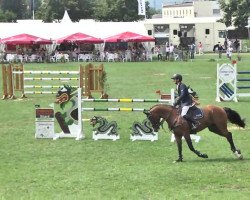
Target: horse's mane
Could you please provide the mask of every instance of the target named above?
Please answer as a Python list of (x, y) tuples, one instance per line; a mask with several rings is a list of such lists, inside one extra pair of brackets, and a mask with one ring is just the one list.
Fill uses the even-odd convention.
[(173, 108), (173, 106), (172, 105), (162, 104), (157, 104), (153, 106), (149, 109), (151, 110), (155, 108), (156, 107), (168, 107), (166, 108), (170, 107)]

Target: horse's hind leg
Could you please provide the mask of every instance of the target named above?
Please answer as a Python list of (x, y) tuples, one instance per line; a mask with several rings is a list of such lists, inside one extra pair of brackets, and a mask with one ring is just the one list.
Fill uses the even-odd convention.
[(234, 144), (233, 137), (232, 138), (232, 134), (230, 131), (229, 133), (227, 129), (223, 130), (225, 131), (220, 131), (220, 129), (215, 125), (211, 125), (213, 126), (209, 126), (208, 128), (210, 131), (222, 136), (226, 137), (228, 142), (229, 142), (230, 146), (230, 147), (232, 151), (235, 155), (237, 158), (242, 159), (243, 159), (243, 156), (241, 155), (241, 151), (237, 149), (236, 148)]
[(198, 156), (204, 158), (208, 158), (207, 154), (204, 154), (200, 152), (193, 147), (192, 141), (190, 135), (191, 134), (184, 134), (184, 137), (190, 150), (196, 154)]
[(243, 159), (243, 157), (240, 150), (238, 149), (236, 149), (236, 148), (233, 141), (232, 134), (233, 133), (229, 132), (228, 133), (226, 136), (228, 142), (229, 142), (231, 149), (235, 156), (239, 159)]

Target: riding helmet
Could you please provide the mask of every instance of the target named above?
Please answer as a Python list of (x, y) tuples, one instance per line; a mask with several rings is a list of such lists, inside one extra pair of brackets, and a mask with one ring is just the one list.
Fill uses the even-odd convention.
[(174, 74), (171, 79), (179, 79), (177, 80), (182, 81), (182, 75), (178, 74)]

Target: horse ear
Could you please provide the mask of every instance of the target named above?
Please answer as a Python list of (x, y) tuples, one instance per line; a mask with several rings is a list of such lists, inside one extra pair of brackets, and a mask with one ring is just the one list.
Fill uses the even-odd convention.
[(142, 112), (147, 116), (151, 115), (150, 114), (150, 111), (146, 110)]

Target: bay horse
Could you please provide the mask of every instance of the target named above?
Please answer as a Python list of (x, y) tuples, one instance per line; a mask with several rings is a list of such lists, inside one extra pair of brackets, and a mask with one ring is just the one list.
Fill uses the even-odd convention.
[(190, 134), (199, 132), (206, 128), (210, 131), (215, 133), (226, 138), (230, 145), (232, 151), (238, 159), (243, 159), (243, 157), (240, 150), (235, 147), (232, 136), (232, 133), (228, 131), (227, 124), (227, 120), (234, 124), (240, 127), (245, 128), (245, 124), (244, 119), (241, 119), (240, 115), (235, 111), (229, 108), (223, 108), (216, 106), (210, 105), (204, 106), (201, 110), (203, 113), (203, 117), (197, 120), (199, 123), (198, 127), (194, 130), (191, 130), (190, 125), (187, 121), (180, 116), (177, 108), (173, 106), (169, 105), (160, 104), (154, 106), (148, 111), (143, 112), (147, 115), (147, 117), (150, 121), (155, 132), (159, 130), (165, 120), (168, 124), (169, 129), (173, 132), (177, 143), (179, 157), (175, 162), (183, 162), (182, 147), (182, 136), (184, 137), (190, 150), (200, 157), (204, 158), (208, 158), (207, 154), (204, 154), (194, 148), (190, 136)]

